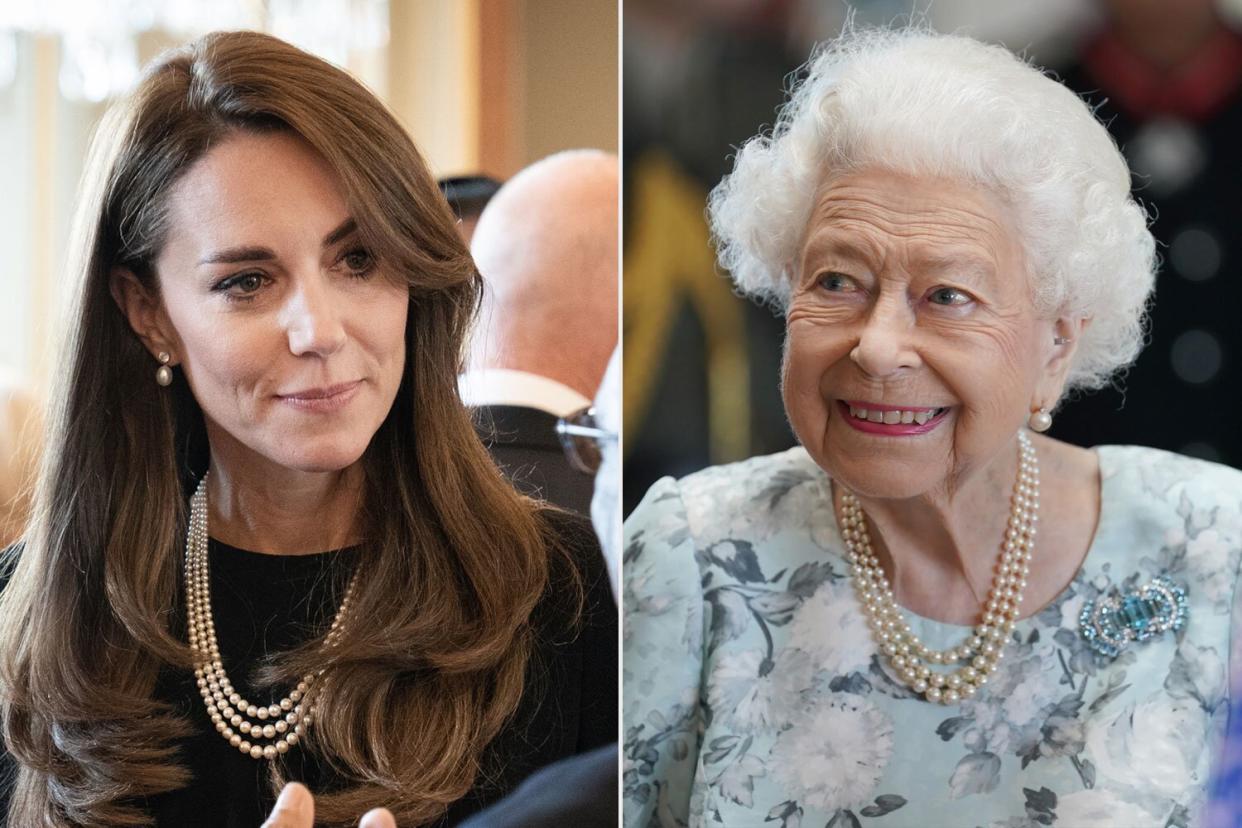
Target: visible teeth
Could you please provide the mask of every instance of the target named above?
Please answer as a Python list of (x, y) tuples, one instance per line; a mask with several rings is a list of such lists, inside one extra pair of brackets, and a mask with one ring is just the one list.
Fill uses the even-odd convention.
[(926, 423), (944, 410), (940, 408), (917, 411), (896, 409), (885, 411), (870, 410), (850, 405), (848, 409), (851, 416), (861, 420), (865, 420), (874, 423), (891, 425), (916, 423), (921, 425)]

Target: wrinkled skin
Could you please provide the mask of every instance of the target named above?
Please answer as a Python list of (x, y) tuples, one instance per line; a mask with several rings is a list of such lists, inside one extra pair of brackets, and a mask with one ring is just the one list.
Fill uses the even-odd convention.
[[(835, 481), (855, 492), (878, 529), (898, 597), (940, 616), (970, 624), (988, 587), (1017, 464), (1016, 435), (1034, 409), (1053, 408), (1062, 391), (1076, 342), (1087, 320), (1040, 316), (1032, 300), (1032, 284), (1013, 211), (996, 193), (960, 181), (918, 178), (872, 168), (829, 180), (820, 188), (797, 261), (789, 266), (795, 280), (788, 309), (783, 394), (791, 425), (809, 454)], [(852, 427), (839, 403), (844, 399), (909, 408), (948, 408), (939, 426), (924, 434), (909, 436), (872, 435)], [(1061, 486), (1092, 501), (1094, 459), (1071, 447), (1041, 438), (1037, 444), (1047, 470), (1068, 469)], [(1046, 572), (1050, 582), (1030, 589), (1051, 599), (1078, 566), (1094, 525), (1094, 515), (1064, 539), (1073, 553)], [(1058, 335), (1071, 341), (1055, 345)]]

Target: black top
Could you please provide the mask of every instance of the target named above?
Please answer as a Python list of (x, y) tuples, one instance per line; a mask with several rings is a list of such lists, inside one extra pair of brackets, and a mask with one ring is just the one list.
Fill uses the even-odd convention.
[[(529, 669), (528, 688), (513, 720), (488, 748), (480, 780), (465, 797), (455, 803), (438, 825), (453, 825), (502, 797), (534, 770), (559, 759), (617, 741), (617, 616), (601, 554), (589, 524), (575, 516), (557, 512), (550, 518), (556, 532), (577, 557), (587, 586), (583, 623), (577, 636), (568, 641), (566, 609), (556, 574), (546, 597), (535, 611), (538, 644)], [(210, 541), (213, 620), (224, 666), (239, 693), (256, 703), (270, 694), (251, 692), (250, 673), (264, 654), (287, 650), (323, 632), (338, 607), (354, 551), (344, 550), (301, 556), (280, 556), (249, 552)], [(267, 780), (267, 763), (241, 755), (213, 729), (191, 672), (171, 669), (161, 673), (155, 694), (173, 705), (197, 731), (181, 745), (182, 762), (194, 775), (190, 787), (154, 797), (147, 804), (158, 825), (257, 828), (275, 805)], [(305, 782), (312, 792), (334, 787), (334, 777), (297, 746), (284, 757), (290, 778)], [(0, 781), (0, 824), (4, 824), (8, 806), (8, 784)], [(13, 765), (11, 757), (0, 750), (0, 780)]]
[(618, 812), (618, 746), (611, 744), (588, 753), (567, 758), (541, 770), (526, 779), (517, 790), (498, 803), (462, 823), (461, 828), (562, 828), (567, 825), (576, 828), (616, 828)]

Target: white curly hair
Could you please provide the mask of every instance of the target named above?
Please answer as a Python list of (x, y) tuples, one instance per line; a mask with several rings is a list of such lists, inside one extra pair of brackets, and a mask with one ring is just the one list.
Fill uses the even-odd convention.
[(825, 180), (865, 168), (882, 168), (912, 175), (960, 179), (993, 190), (1014, 207), (1038, 312), (1050, 316), (1089, 317), (1067, 378), (1066, 389), (1100, 387), (1135, 358), (1143, 345), (1147, 302), (1155, 282), (1156, 256), (1146, 211), (1131, 196), (1131, 174), (1115, 143), (1087, 105), (1071, 91), (1002, 47), (925, 29), (857, 29), (849, 25), (841, 36), (816, 51), (779, 115), (775, 128), (748, 141), (737, 154), (733, 170), (711, 193), (708, 212), (720, 262), (741, 292), (784, 309), (789, 300), (797, 252), (803, 241), (816, 192)]

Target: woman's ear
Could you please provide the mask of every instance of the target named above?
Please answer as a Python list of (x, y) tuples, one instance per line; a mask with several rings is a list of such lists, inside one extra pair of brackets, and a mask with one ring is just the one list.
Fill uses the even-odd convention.
[(1046, 347), (1048, 355), (1037, 390), (1037, 405), (1051, 410), (1056, 401), (1061, 397), (1069, 371), (1073, 363), (1073, 358), (1083, 335), (1091, 322), (1091, 318), (1079, 317), (1060, 317), (1053, 321), (1051, 340)]
[(149, 352), (157, 359), (160, 352), (166, 352), (173, 356), (172, 364), (177, 363), (178, 343), (174, 329), (165, 311), (158, 293), (148, 289), (129, 268), (117, 266), (111, 270), (109, 284), (111, 295), (132, 329)]

